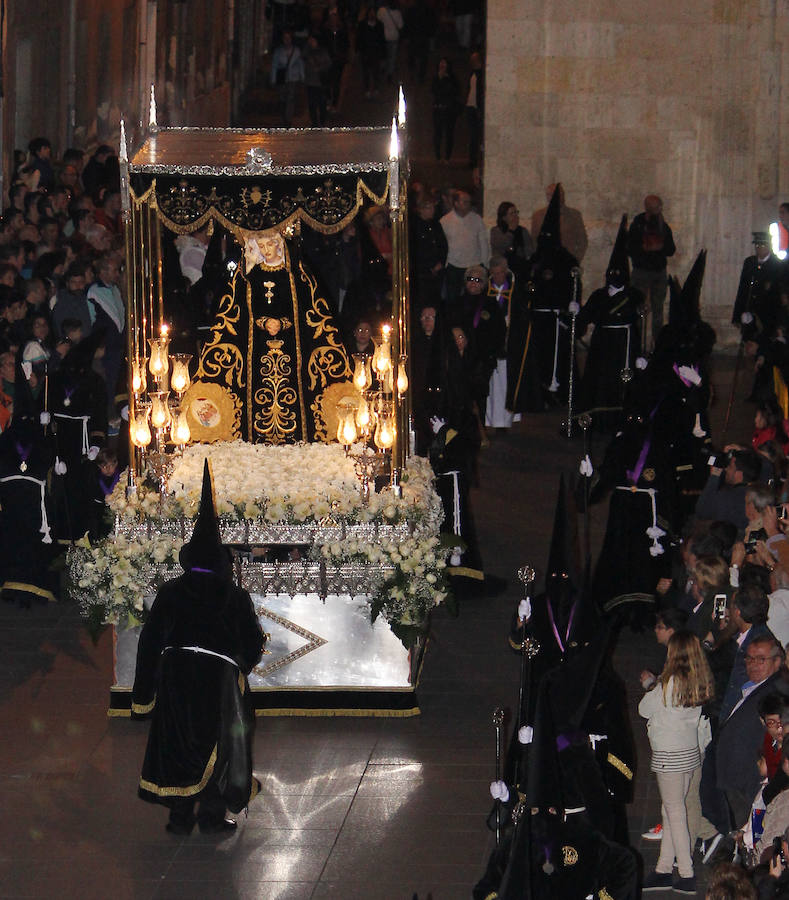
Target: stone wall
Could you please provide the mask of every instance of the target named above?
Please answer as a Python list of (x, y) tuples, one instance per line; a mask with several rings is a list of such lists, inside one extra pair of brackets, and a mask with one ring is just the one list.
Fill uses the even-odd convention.
[(789, 198), (785, 142), (789, 112), (780, 101), (789, 52), (789, 1), (781, 0), (573, 0), (488, 0), (485, 192), (485, 218), (493, 222), (498, 202), (510, 199), (520, 206), (522, 223), (528, 225), (531, 211), (544, 205), (544, 186), (558, 180), (564, 184), (567, 204), (582, 210), (591, 242), (584, 263), (584, 296), (600, 285), (621, 214), (637, 215), (647, 192), (660, 194), (679, 249), (668, 268), (683, 281), (699, 248), (709, 249), (702, 300), (704, 316), (718, 329), (720, 342), (733, 342), (737, 335), (728, 323), (743, 257), (750, 253), (750, 232), (775, 221), (778, 203)]

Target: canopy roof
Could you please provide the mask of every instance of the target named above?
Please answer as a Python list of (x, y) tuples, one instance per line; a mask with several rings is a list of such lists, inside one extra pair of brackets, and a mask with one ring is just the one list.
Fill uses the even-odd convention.
[(162, 128), (148, 134), (144, 142), (129, 161), (129, 173), (242, 177), (264, 174), (274, 177), (289, 175), (321, 175), (388, 171), (390, 128), (366, 127), (361, 128), (245, 129), (188, 128)]
[(164, 128), (150, 132), (128, 163), (132, 193), (137, 202), (155, 202), (160, 220), (168, 229), (178, 232), (194, 231), (213, 218), (235, 233), (287, 227), (299, 220), (322, 232), (338, 232), (354, 217), (366, 199), (375, 204), (385, 203), (388, 193), (390, 129), (377, 127), (358, 128), (306, 129), (264, 129)]

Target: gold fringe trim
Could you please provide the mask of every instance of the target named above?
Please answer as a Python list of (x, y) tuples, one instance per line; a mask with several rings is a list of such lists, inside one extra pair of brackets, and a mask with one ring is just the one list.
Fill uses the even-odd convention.
[[(169, 231), (178, 234), (187, 234), (198, 230), (211, 220), (219, 223), (243, 242), (248, 235), (260, 233), (237, 225), (212, 206), (198, 218), (187, 225), (178, 224), (164, 215), (156, 199), (156, 179), (154, 178), (149, 188), (138, 198), (130, 187), (129, 194), (137, 209), (148, 203), (155, 210), (157, 217)], [(324, 225), (309, 215), (304, 208), (300, 207), (276, 225), (266, 230), (283, 232), (297, 223), (303, 222), (316, 231), (323, 234), (335, 234), (340, 232), (354, 219), (364, 203), (365, 196), (376, 205), (384, 205), (389, 193), (389, 175), (383, 195), (378, 196), (366, 185), (362, 178), (357, 178), (356, 189), (356, 202), (353, 208), (340, 220), (331, 225)]]
[(633, 771), (620, 759), (609, 752), (607, 756), (607, 762), (621, 773), (629, 780), (633, 780)]
[(421, 715), (421, 710), (417, 707), (407, 710), (365, 709), (322, 709), (282, 708), (260, 709), (255, 711), (256, 716), (263, 717), (285, 716), (300, 717), (369, 717), (392, 718), (407, 718)]
[(107, 717), (118, 717), (131, 718), (131, 709), (123, 709), (109, 708), (107, 711)]
[(497, 900), (498, 896), (499, 896), (497, 892), (498, 891), (493, 891), (493, 892), (487, 895), (484, 899), (485, 900)]
[(158, 796), (171, 796), (188, 797), (196, 795), (205, 788), (213, 772), (217, 757), (217, 746), (215, 745), (210, 756), (202, 777), (199, 783), (195, 785), (184, 787), (162, 787), (146, 780), (141, 778), (139, 784), (142, 789)]
[(132, 702), (131, 711), (136, 714), (144, 715), (152, 711), (156, 703), (156, 695), (153, 699), (150, 704), (143, 705)]
[(51, 602), (57, 602), (57, 599), (52, 592), (34, 585), (20, 582), (5, 581), (0, 590), (12, 590), (30, 593), (34, 595), (45, 599)]
[(463, 576), (477, 580), (484, 581), (484, 573), (479, 570), (473, 569), (463, 566), (456, 566), (458, 567), (449, 566), (447, 569), (448, 574), (452, 575)]

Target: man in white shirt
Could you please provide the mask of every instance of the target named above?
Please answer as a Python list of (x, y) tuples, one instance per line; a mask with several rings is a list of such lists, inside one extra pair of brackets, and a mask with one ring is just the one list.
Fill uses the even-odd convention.
[(485, 265), (490, 257), (489, 231), (479, 214), (471, 210), (471, 199), (468, 193), (458, 190), (453, 193), (453, 209), (441, 218), (440, 223), (447, 239), (448, 248), (445, 283), (449, 308), (463, 291), (466, 268), (476, 265)]
[(391, 85), (393, 81), (396, 65), (400, 34), (404, 26), (402, 14), (393, 0), (389, 0), (378, 9), (377, 18), (383, 24), (386, 48), (385, 73)]

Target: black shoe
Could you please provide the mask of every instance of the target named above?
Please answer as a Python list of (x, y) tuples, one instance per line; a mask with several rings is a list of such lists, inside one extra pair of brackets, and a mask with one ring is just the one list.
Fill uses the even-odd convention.
[(233, 832), (237, 829), (237, 825), (236, 821), (229, 819), (222, 819), (218, 820), (199, 821), (199, 831), (204, 834), (228, 834)]
[(185, 836), (190, 835), (194, 827), (194, 821), (191, 824), (187, 823), (168, 821), (165, 827), (167, 832), (174, 835)]

